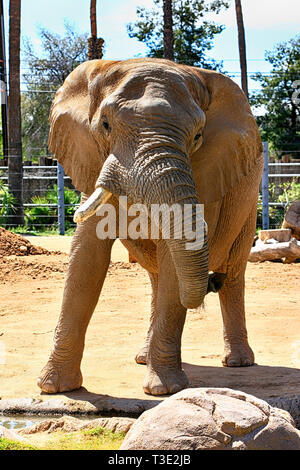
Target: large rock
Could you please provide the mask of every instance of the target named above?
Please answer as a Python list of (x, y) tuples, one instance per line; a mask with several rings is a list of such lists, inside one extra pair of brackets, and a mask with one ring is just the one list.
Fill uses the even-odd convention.
[(291, 229), (291, 231), (292, 237), (297, 238), (295, 239), (300, 240), (300, 201), (294, 201), (290, 206), (288, 210), (285, 215), (284, 222), (283, 220), (282, 228), (286, 228)]
[(296, 429), (292, 418), (288, 412), (272, 407), (264, 401), (245, 393), (224, 388), (197, 388), (184, 390), (170, 397), (154, 408), (143, 413), (132, 426), (119, 450), (164, 450), (199, 450), (203, 449), (220, 450), (238, 449), (245, 450), (300, 450), (300, 432)]

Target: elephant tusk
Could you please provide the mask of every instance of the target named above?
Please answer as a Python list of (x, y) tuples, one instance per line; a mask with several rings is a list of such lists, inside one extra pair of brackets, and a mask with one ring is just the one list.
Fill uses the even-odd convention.
[(73, 219), (75, 223), (81, 223), (90, 217), (95, 214), (100, 207), (107, 202), (112, 195), (112, 193), (100, 187), (98, 187), (93, 193), (76, 211), (74, 215)]

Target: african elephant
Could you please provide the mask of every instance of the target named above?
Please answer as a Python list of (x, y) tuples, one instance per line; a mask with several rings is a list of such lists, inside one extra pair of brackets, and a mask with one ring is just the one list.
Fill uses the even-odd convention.
[(83, 384), (80, 368), (86, 329), (99, 297), (109, 265), (113, 239), (99, 239), (96, 235), (97, 218), (93, 213), (107, 200), (118, 209), (119, 196), (127, 196), (129, 201), (149, 205), (156, 203), (203, 204), (206, 228), (202, 245), (198, 250), (185, 250), (184, 239), (122, 239), (123, 243), (134, 258), (149, 272), (152, 288), (151, 321), (145, 347), (137, 354), (136, 361), (147, 364), (144, 392), (155, 395), (174, 393), (187, 386), (188, 380), (181, 366), (181, 337), (187, 309), (200, 306), (207, 292), (220, 289), (218, 293), (223, 317), (225, 350), (222, 362), (224, 366), (248, 366), (254, 363), (254, 355), (248, 343), (244, 307), (244, 275), (255, 228), (259, 185), (263, 166), (261, 141), (255, 121), (244, 93), (231, 79), (217, 72), (178, 64), (162, 59), (135, 59), (126, 61), (93, 60), (80, 65), (71, 73), (57, 93), (51, 108), (49, 146), (82, 195), (82, 204), (74, 217), (79, 222), (73, 239), (60, 316), (54, 335), (54, 346), (48, 362), (40, 374), (38, 385), (44, 392), (53, 393), (74, 390)]

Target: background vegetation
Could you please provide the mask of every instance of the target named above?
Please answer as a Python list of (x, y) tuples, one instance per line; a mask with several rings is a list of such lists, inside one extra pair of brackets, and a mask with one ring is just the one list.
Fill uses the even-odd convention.
[[(23, 160), (37, 164), (40, 156), (48, 156), (49, 152), (47, 144), (49, 128), (48, 118), (51, 104), (55, 91), (60, 87), (71, 71), (88, 57), (88, 33), (79, 33), (73, 24), (66, 21), (64, 25), (64, 33), (60, 35), (40, 26), (39, 33), (41, 41), (41, 53), (37, 53), (29, 38), (25, 38), (22, 47), (23, 59), (26, 72), (20, 77), (26, 89), (21, 95), (22, 141)], [(224, 73), (222, 61), (217, 61), (208, 57), (208, 52), (212, 50), (215, 37), (222, 33), (224, 26), (207, 19), (210, 12), (219, 13), (229, 8), (230, 0), (153, 0), (153, 8), (137, 7), (137, 22), (127, 24), (128, 35), (147, 45), (147, 56), (160, 58), (166, 55), (166, 29), (172, 29), (172, 33), (168, 38), (175, 62), (222, 71)], [(300, 100), (295, 98), (296, 87), (300, 88), (300, 58), (300, 35), (286, 42), (277, 44), (272, 51), (266, 51), (265, 58), (273, 67), (269, 74), (257, 73), (252, 77), (260, 86), (260, 90), (250, 95), (250, 103), (257, 120), (263, 141), (268, 141), (272, 157), (279, 159), (288, 154), (293, 158), (300, 158)], [(56, 186), (53, 189), (33, 198), (31, 202), (40, 206), (26, 209), (20, 220), (24, 221), (23, 230), (45, 230), (45, 225), (51, 225), (56, 231), (57, 223), (57, 208), (48, 205), (57, 203)], [(13, 185), (0, 180), (0, 225), (7, 224), (20, 210), (20, 205), (17, 200), (21, 192), (18, 181)], [(270, 201), (275, 202), (282, 202), (282, 198), (288, 197), (288, 202), (299, 198), (299, 184), (289, 182), (287, 186), (282, 186), (282, 196), (270, 184)], [(280, 222), (283, 216), (284, 208), (270, 207), (271, 224)], [(78, 203), (80, 197), (71, 190), (65, 189), (65, 205)], [(73, 208), (67, 207), (65, 213), (67, 231), (71, 227)], [(11, 29), (10, 34), (13, 38), (12, 44), (16, 43), (18, 31)], [(16, 6), (20, 0), (10, 0), (10, 4)], [(15, 170), (11, 170), (11, 178), (17, 174)], [(262, 215), (258, 209), (258, 224)], [(166, 21), (166, 10), (168, 14), (168, 28)], [(242, 12), (240, 7), (240, 23), (242, 20)], [(3, 137), (0, 132), (0, 146)]]

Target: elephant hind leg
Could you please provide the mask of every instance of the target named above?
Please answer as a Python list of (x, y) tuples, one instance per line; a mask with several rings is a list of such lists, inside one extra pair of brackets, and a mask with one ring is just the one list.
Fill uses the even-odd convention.
[(245, 319), (244, 298), (244, 276), (242, 273), (235, 279), (227, 281), (219, 294), (221, 307), (223, 318), (224, 352), (222, 360), (222, 365), (230, 367), (236, 367), (249, 366), (254, 364), (254, 353), (249, 345)]
[(222, 288), (219, 292), (219, 296), (223, 319), (223, 324), (224, 344), (225, 348), (222, 362), (224, 366), (235, 367), (254, 365), (254, 354), (248, 343), (248, 338), (246, 326), (244, 297), (245, 285), (245, 273), (248, 257), (253, 241), (256, 219), (256, 204), (234, 243), (230, 252), (228, 262), (227, 276)]

